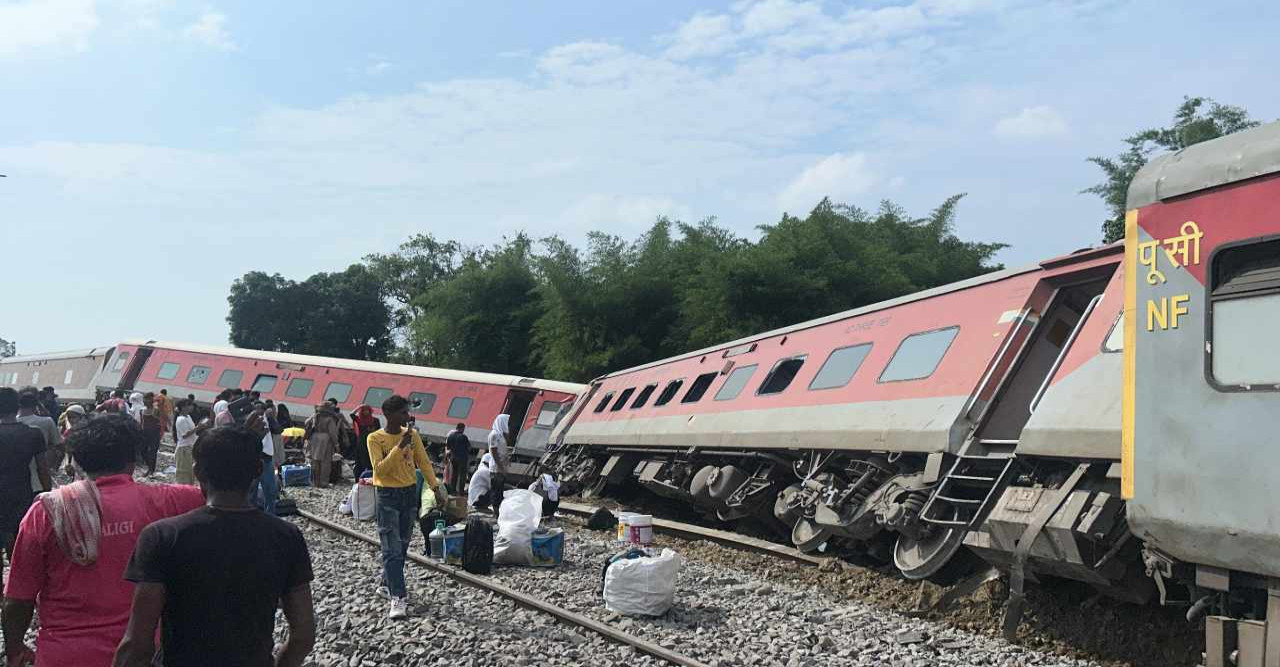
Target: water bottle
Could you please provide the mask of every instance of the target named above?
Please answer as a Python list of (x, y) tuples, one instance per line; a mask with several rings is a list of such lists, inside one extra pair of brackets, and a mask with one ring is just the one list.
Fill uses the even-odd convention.
[(429, 534), (429, 547), (432, 558), (439, 560), (443, 562), (445, 559), (445, 522), (440, 519), (436, 519), (434, 528)]

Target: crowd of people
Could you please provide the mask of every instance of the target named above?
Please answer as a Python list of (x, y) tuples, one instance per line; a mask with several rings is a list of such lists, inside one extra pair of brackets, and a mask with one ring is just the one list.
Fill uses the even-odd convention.
[[(461, 422), (430, 456), (404, 396), (393, 395), (380, 406), (385, 426), (365, 404), (344, 416), (335, 400), (326, 401), (298, 428), (287, 408), (248, 391), (227, 389), (205, 411), (192, 395), (173, 401), (165, 389), (155, 394), (115, 392), (96, 406), (60, 405), (53, 390), (0, 388), (0, 533), (8, 566), (1, 619), (7, 667), (73, 665), (301, 665), (314, 641), (310, 558), (300, 530), (275, 516), (287, 441), (301, 441), (301, 459), (311, 464), (313, 485), (323, 488), (340, 477), (343, 459), (351, 460), (354, 477), (366, 477), (376, 490), (376, 517), (382, 552), (382, 583), (392, 620), (407, 617), (410, 605), (404, 567), (423, 491), (442, 507), (448, 494), (468, 496), (468, 506), (498, 511), (508, 469), (508, 415), (497, 416), (476, 470), (470, 473), (472, 445)], [(155, 475), (160, 442), (172, 434), (176, 484), (138, 482), (134, 471)], [(278, 608), (289, 626), (288, 640), (273, 659), (272, 635)], [(548, 503), (556, 500), (555, 480), (548, 475), (534, 482)], [(40, 620), (35, 651), (23, 640), (37, 614)], [(56, 470), (74, 479), (54, 488)]]
[[(314, 644), (315, 627), (310, 588), (312, 573), (306, 543), (299, 528), (256, 508), (252, 502), (253, 489), (263, 480), (263, 449), (271, 434), (262, 413), (195, 433), (192, 403), (180, 401), (171, 409), (155, 397), (114, 395), (95, 410), (30, 406), (37, 392), (0, 388), (0, 533), (4, 537), (8, 567), (1, 618), (7, 667), (72, 665), (90, 667), (160, 665), (301, 665)], [(133, 473), (140, 463), (154, 471), (156, 434), (168, 430), (170, 414), (179, 444), (195, 435), (191, 450), (193, 484), (138, 484)], [(77, 479), (54, 488), (49, 467), (62, 464), (62, 455), (69, 455)], [(282, 649), (273, 657), (276, 610), (282, 608), (289, 631)], [(34, 651), (24, 640), (37, 613), (40, 622)]]

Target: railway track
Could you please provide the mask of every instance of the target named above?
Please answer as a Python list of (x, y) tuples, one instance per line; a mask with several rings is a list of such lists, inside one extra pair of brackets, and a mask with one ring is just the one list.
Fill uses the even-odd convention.
[[(446, 576), (464, 584), (487, 591), (507, 599), (523, 607), (552, 616), (558, 621), (596, 634), (618, 644), (631, 647), (639, 652), (681, 667), (708, 667), (704, 663), (641, 638), (620, 631), (603, 623), (549, 603), (545, 601), (483, 577), (471, 574), (459, 568), (435, 562), (415, 553), (410, 553), (407, 558), (417, 565)], [(378, 547), (379, 543), (377, 538), (330, 521), (306, 510), (300, 510), (298, 514), (311, 523), (354, 540)]]
[[(814, 556), (790, 547), (728, 531), (708, 528), (654, 517), (652, 524), (655, 532), (677, 536), (685, 539), (709, 541), (736, 549), (777, 557), (807, 565), (820, 566), (830, 561), (833, 557)], [(597, 506), (566, 502), (560, 502), (559, 511), (578, 517), (588, 517), (596, 510)]]

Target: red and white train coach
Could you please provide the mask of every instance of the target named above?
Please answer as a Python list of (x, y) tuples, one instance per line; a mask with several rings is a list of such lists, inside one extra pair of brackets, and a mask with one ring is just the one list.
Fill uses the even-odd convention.
[[(908, 578), (947, 577), (953, 568), (943, 569), (965, 545), (995, 563), (1027, 562), (1040, 570), (1112, 587), (1126, 574), (1105, 563), (1108, 551), (1123, 548), (1124, 521), (1119, 504), (1121, 326), (1123, 246), (1117, 244), (1080, 252), (1026, 268), (1003, 271), (606, 375), (596, 380), (553, 435), (556, 446), (543, 463), (588, 491), (633, 480), (659, 495), (687, 500), (720, 520), (756, 519), (788, 531), (796, 547), (812, 551), (836, 537), (845, 545), (894, 562)], [(1029, 554), (1018, 555), (1019, 537), (1030, 527), (1049, 536)], [(1068, 501), (1042, 490), (1074, 475)]]
[(472, 443), (483, 443), (497, 414), (509, 413), (512, 439), (519, 449), (540, 456), (558, 416), (569, 408), (584, 385), (525, 377), (212, 346), (150, 341), (131, 341), (116, 345), (97, 379), (98, 389), (155, 392), (165, 389), (176, 399), (193, 393), (198, 401), (210, 404), (224, 388), (237, 388), (260, 391), (262, 397), (287, 406), (296, 420), (312, 415), (316, 404), (335, 398), (345, 413), (364, 403), (379, 413), (383, 400), (397, 393), (417, 403), (411, 410), (421, 434), (430, 439), (441, 442), (458, 423), (465, 423)]

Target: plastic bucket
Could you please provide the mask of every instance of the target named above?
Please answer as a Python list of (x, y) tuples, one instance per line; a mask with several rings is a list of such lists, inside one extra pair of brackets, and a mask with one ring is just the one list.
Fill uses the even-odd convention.
[(630, 539), (628, 527), (632, 518), (640, 515), (633, 512), (622, 511), (618, 513), (617, 520), (617, 536), (616, 541), (619, 543), (629, 543)]
[(649, 515), (636, 514), (629, 517), (627, 527), (627, 542), (644, 546), (652, 545), (653, 537), (653, 517)]

